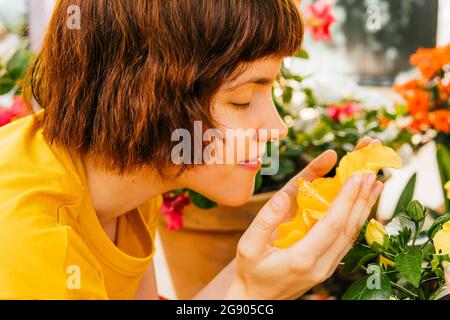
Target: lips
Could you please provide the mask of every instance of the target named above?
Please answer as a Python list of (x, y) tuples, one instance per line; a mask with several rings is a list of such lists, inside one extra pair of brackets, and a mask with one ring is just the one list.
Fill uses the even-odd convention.
[(238, 163), (238, 165), (244, 168), (254, 170), (259, 170), (262, 166), (262, 159), (259, 158), (255, 160), (246, 160)]

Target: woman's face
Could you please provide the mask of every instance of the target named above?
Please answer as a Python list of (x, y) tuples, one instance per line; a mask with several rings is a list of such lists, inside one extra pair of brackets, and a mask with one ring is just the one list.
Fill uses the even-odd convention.
[[(223, 84), (214, 98), (213, 107), (213, 115), (218, 124), (218, 129), (224, 138), (214, 140), (215, 151), (208, 153), (215, 156), (215, 163), (195, 166), (180, 177), (183, 185), (223, 205), (236, 206), (243, 204), (253, 193), (254, 189), (255, 177), (261, 166), (261, 159), (266, 150), (266, 143), (270, 140), (281, 140), (287, 135), (287, 127), (279, 116), (272, 99), (272, 87), (280, 68), (282, 59), (275, 58), (256, 61), (248, 65), (238, 77)], [(206, 153), (203, 159), (209, 158)], [(217, 141), (223, 141), (222, 145)]]

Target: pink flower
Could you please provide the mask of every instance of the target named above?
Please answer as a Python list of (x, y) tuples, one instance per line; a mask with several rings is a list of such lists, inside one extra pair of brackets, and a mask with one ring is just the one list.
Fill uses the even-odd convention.
[(30, 114), (21, 96), (16, 96), (14, 99), (13, 104), (11, 109), (13, 110), (14, 116), (14, 117), (19, 118), (25, 117), (26, 116)]
[(4, 109), (0, 109), (0, 127), (5, 125), (13, 121), (14, 119), (23, 117), (28, 115), (29, 113), (27, 109), (25, 104), (20, 96), (16, 96), (14, 99), (13, 104), (11, 108)]
[(348, 119), (352, 117), (360, 110), (360, 106), (355, 103), (349, 102), (342, 105), (334, 104), (328, 106), (327, 110), (328, 116), (332, 119), (337, 122), (341, 122)]
[(0, 108), (0, 127), (5, 125), (11, 122), (13, 117), (13, 113), (12, 109), (6, 109), (2, 108), (1, 110)]
[(336, 20), (332, 12), (332, 4), (321, 0), (315, 2), (306, 6), (304, 11), (305, 13), (305, 20), (307, 28), (309, 29), (313, 37), (317, 41), (327, 40), (331, 41), (330, 27)]
[(190, 204), (190, 200), (185, 193), (181, 193), (177, 195), (173, 195), (172, 193), (165, 193), (163, 196), (164, 201), (160, 209), (161, 214), (163, 214), (166, 218), (169, 230), (172, 231), (178, 230), (182, 228), (183, 224), (182, 214), (185, 206)]

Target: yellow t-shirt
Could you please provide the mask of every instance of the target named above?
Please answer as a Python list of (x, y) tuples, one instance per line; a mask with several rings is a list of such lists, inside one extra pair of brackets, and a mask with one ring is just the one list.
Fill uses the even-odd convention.
[[(42, 134), (42, 129), (37, 126), (31, 115), (0, 128), (0, 299), (132, 299), (137, 291), (143, 274), (150, 264), (154, 250), (154, 238), (159, 216), (158, 211), (162, 200), (161, 196), (155, 197), (135, 210), (120, 217), (118, 221), (116, 245), (109, 239), (97, 218), (87, 187), (85, 171), (80, 158), (72, 155), (56, 145), (47, 143)], [(41, 110), (36, 116), (42, 117), (45, 110)]]

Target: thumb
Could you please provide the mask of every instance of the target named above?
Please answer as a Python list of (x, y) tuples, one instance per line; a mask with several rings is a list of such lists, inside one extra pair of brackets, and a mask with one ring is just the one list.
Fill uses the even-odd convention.
[(291, 205), (291, 201), (288, 195), (283, 191), (279, 191), (265, 204), (242, 237), (239, 244), (240, 250), (244, 250), (249, 253), (261, 253), (266, 249), (272, 234), (283, 219), (288, 214)]

